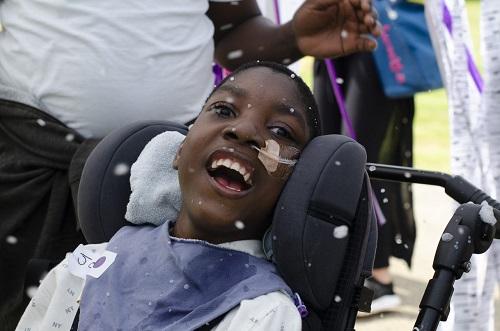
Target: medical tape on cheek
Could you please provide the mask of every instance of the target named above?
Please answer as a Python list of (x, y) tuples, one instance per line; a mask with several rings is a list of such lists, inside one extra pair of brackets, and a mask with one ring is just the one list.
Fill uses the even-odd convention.
[(292, 171), (294, 166), (295, 165), (300, 154), (300, 150), (294, 147), (286, 145), (281, 145), (274, 140), (270, 139), (265, 141), (265, 148), (259, 148), (255, 146), (253, 147), (259, 151), (258, 158), (271, 176), (286, 179)]

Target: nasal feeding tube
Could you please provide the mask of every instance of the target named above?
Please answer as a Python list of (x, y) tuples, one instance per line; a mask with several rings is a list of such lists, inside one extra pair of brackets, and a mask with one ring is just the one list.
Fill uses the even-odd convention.
[(251, 146), (259, 152), (258, 158), (271, 176), (285, 179), (289, 176), (298, 160), (297, 160), (300, 154), (300, 150), (294, 147), (286, 145), (282, 145), (274, 140), (270, 139), (265, 141), (265, 148), (260, 148), (255, 145)]

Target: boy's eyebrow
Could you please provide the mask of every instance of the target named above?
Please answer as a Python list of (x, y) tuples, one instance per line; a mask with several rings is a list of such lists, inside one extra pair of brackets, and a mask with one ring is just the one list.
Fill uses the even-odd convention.
[(218, 88), (218, 91), (226, 91), (238, 97), (242, 97), (247, 95), (248, 94), (246, 90), (235, 85), (229, 83), (225, 83), (227, 84), (224, 84)]

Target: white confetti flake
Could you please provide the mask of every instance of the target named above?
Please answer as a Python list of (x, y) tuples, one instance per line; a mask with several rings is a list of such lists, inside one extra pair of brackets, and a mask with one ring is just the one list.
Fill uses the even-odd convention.
[(240, 230), (243, 230), (245, 228), (245, 224), (240, 220), (236, 220), (234, 223), (235, 227)]
[(74, 140), (75, 136), (74, 134), (70, 133), (66, 135), (65, 138), (66, 141), (71, 142)]
[(187, 290), (188, 289), (191, 287), (187, 284), (186, 284), (182, 287)]
[(286, 58), (282, 60), (282, 64), (287, 65), (291, 63), (291, 59), (290, 58)]
[(343, 78), (337, 77), (336, 79), (336, 83), (339, 84), (343, 84), (344, 82)]
[(37, 121), (36, 121), (38, 125), (42, 127), (46, 126), (46, 122), (42, 119), (37, 119)]
[(296, 75), (292, 73), (290, 76), (292, 79), (296, 77)]
[(220, 28), (221, 31), (223, 31), (231, 29), (233, 26), (234, 25), (230, 23), (228, 24), (222, 25)]
[(405, 172), (404, 175), (405, 178), (411, 178), (412, 176), (410, 172)]
[(6, 237), (6, 242), (9, 244), (13, 245), (18, 243), (18, 238), (14, 236), (11, 235)]
[(451, 241), (454, 237), (452, 234), (448, 233), (443, 233), (442, 237), (441, 235), (441, 240), (445, 242), (447, 242)]
[(393, 10), (394, 9), (389, 9), (387, 12), (388, 18), (391, 20), (396, 20), (398, 18), (398, 14), (397, 11)]
[(336, 161), (333, 163), (337, 166), (340, 166), (341, 164), (341, 162), (340, 161)]
[(114, 175), (118, 176), (122, 176), (128, 174), (130, 169), (130, 168), (127, 164), (123, 163), (118, 163), (114, 168)]
[(231, 81), (235, 81), (233, 80), (235, 79), (233, 75), (232, 78), (231, 76), (229, 80)]
[(290, 110), (290, 113), (294, 113), (295, 111), (295, 109), (294, 108), (290, 108), (289, 112)]
[(479, 212), (481, 219), (484, 223), (487, 223), (493, 226), (495, 225), (497, 221), (494, 215), (493, 208), (485, 201), (484, 200), (481, 204), (481, 208)]
[(346, 30), (342, 30), (340, 36), (341, 34), (341, 38), (346, 39), (348, 36), (348, 32)]
[(380, 192), (383, 193), (387, 192), (386, 191), (386, 189), (385, 188), (381, 188)]
[(372, 165), (369, 167), (369, 171), (373, 172), (374, 171), (376, 170), (376, 166)]
[(38, 287), (36, 286), (30, 286), (26, 288), (26, 294), (31, 300), (34, 297), (38, 289)]
[(227, 54), (227, 58), (230, 60), (238, 59), (239, 58), (243, 56), (243, 50), (239, 49), (232, 51)]
[(334, 228), (333, 235), (336, 239), (340, 239), (345, 238), (348, 234), (349, 229), (348, 228), (346, 225), (341, 225)]
[(338, 295), (337, 294), (334, 298), (334, 301), (338, 303), (342, 301), (342, 298)]
[(387, 204), (389, 201), (389, 199), (387, 198), (383, 198), (382, 202), (385, 204)]

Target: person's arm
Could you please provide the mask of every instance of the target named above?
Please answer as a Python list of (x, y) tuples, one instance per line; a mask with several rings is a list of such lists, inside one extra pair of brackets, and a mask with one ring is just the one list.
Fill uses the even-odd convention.
[(265, 60), (285, 63), (294, 61), (305, 55), (309, 55), (320, 58), (341, 56), (360, 51), (370, 51), (376, 47), (376, 42), (366, 34), (378, 36), (380, 32), (376, 19), (376, 14), (373, 10), (369, 0), (306, 0), (302, 6), (298, 9), (291, 21), (281, 25), (277, 25), (262, 16), (255, 0), (243, 0), (236, 2), (211, 2), (207, 14), (214, 24), (215, 55), (217, 62), (229, 69), (233, 69), (245, 62), (256, 60)]

